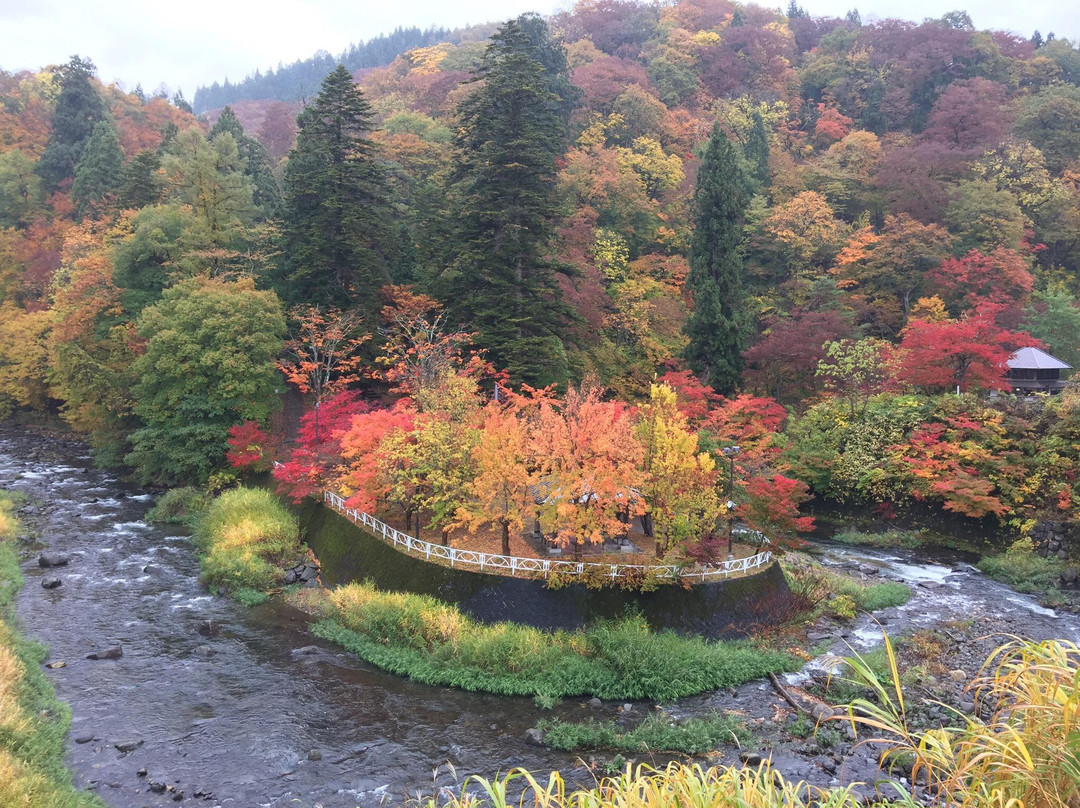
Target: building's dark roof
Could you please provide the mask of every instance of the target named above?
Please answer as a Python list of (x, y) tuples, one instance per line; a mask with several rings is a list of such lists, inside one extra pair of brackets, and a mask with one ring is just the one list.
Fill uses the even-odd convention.
[(1043, 351), (1033, 347), (1027, 347), (1017, 350), (1006, 363), (1010, 369), (1053, 370), (1053, 369), (1066, 370), (1073, 367)]

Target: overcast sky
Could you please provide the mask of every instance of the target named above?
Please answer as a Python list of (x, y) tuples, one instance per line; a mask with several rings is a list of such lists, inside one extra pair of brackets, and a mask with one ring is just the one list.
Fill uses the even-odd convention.
[[(129, 0), (0, 0), (0, 69), (35, 69), (62, 62), (75, 52), (94, 61), (104, 82), (119, 81), (130, 89), (139, 81), (148, 92), (163, 84), (182, 89), (190, 100), (197, 86), (228, 77), (236, 82), (252, 71), (305, 58), (322, 49), (337, 54), (353, 42), (391, 31), (398, 26), (459, 26), (508, 18), (529, 10), (547, 13), (572, 5), (571, 0), (380, 0), (309, 0), (298, 2), (255, 0), (188, 0), (184, 3)], [(1067, 0), (971, 0), (965, 4), (958, 0), (802, 0), (802, 4), (812, 15), (841, 15), (857, 4), (864, 20), (894, 15), (916, 20), (965, 6), (977, 26), (1012, 30), (1027, 36), (1036, 28), (1074, 39), (1080, 38), (1080, 2)], [(759, 0), (760, 5), (774, 5), (768, 0)]]

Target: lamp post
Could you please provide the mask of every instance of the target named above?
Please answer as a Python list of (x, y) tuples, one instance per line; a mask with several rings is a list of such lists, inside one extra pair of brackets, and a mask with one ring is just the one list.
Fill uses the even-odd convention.
[(727, 489), (727, 501), (729, 534), (728, 551), (728, 557), (730, 560), (733, 556), (733, 535), (734, 517), (732, 511), (735, 504), (732, 499), (734, 478), (735, 456), (742, 450), (738, 444), (721, 448), (723, 456), (728, 458), (730, 462)]

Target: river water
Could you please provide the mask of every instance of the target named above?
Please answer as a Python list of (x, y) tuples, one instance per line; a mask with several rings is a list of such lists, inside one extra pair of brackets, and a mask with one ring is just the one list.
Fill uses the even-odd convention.
[[(49, 551), (70, 554), (69, 566), (41, 571), (34, 552), (23, 567), (27, 582), (17, 603), (27, 634), (51, 646), (49, 659), (67, 664), (49, 672), (60, 698), (73, 707), (69, 761), (79, 784), (92, 784), (110, 806), (174, 805), (173, 792), (153, 795), (138, 770), (185, 793), (184, 804), (243, 806), (368, 806), (433, 791), (433, 770), (441, 766), (438, 785), (453, 784), (448, 759), (460, 777), (523, 765), (532, 769), (573, 768), (574, 757), (527, 745), (520, 738), (539, 716), (531, 700), (503, 698), (424, 686), (381, 672), (307, 635), (303, 615), (275, 602), (251, 610), (227, 599), (211, 597), (199, 582), (196, 558), (183, 532), (149, 525), (142, 519), (153, 498), (92, 465), (82, 446), (0, 432), (0, 487), (22, 491), (42, 503), (40, 539)], [(120, 644), (124, 655), (118, 660), (87, 661), (91, 651)], [(58, 573), (64, 584), (54, 591), (41, 588), (40, 578)], [(213, 638), (198, 633), (205, 620), (221, 625)], [(113, 744), (143, 741), (133, 753), (120, 753)], [(297, 655), (292, 650), (314, 644), (316, 653)], [(196, 790), (213, 794), (211, 802), (193, 798)], [(322, 760), (308, 761), (311, 750), (317, 750)], [(563, 711), (582, 710), (568, 703)]]
[[(23, 491), (40, 504), (29, 518), (40, 526), (40, 543), (29, 547), (18, 609), (29, 635), (51, 646), (49, 660), (67, 664), (49, 672), (59, 696), (73, 708), (69, 761), (78, 783), (95, 789), (110, 807), (175, 805), (175, 792), (184, 792), (182, 804), (236, 806), (362, 806), (394, 804), (477, 773), (489, 776), (512, 767), (573, 770), (572, 778), (588, 782), (576, 756), (527, 745), (522, 736), (541, 717), (583, 718), (592, 713), (576, 700), (543, 714), (527, 699), (502, 698), (416, 684), (379, 671), (309, 636), (305, 616), (276, 601), (253, 609), (208, 594), (198, 580), (198, 564), (184, 531), (146, 524), (144, 517), (153, 497), (93, 466), (82, 444), (38, 437), (0, 428), (0, 487)], [(813, 550), (824, 564), (877, 570), (873, 576), (906, 581), (915, 593), (907, 605), (880, 613), (890, 633), (976, 616), (991, 629), (1036, 638), (1080, 639), (1080, 617), (1056, 614), (980, 574), (960, 554), (878, 550), (822, 543)], [(737, 709), (764, 727), (780, 702), (770, 686), (756, 681), (735, 689), (688, 699), (670, 709), (673, 714), (698, 714), (715, 709)], [(787, 776), (826, 785), (835, 781), (816, 759), (777, 747), (775, 759)], [(833, 639), (833, 651), (868, 647), (880, 641), (880, 627), (865, 615)], [(34, 561), (42, 548), (71, 555), (69, 566), (43, 571)], [(86, 655), (119, 644), (124, 650), (120, 660), (90, 661)], [(40, 577), (57, 572), (64, 582), (59, 589), (43, 590)], [(876, 768), (866, 755), (857, 777), (873, 781)], [(147, 780), (169, 783), (176, 791), (159, 794), (148, 791)], [(118, 752), (115, 743), (142, 743), (130, 753)]]

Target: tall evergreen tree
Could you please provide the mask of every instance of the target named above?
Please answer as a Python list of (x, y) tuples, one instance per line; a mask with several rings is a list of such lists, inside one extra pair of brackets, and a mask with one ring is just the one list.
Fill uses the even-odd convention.
[(323, 82), (317, 98), (298, 115), (298, 137), (285, 171), (283, 214), (286, 256), (278, 291), (289, 301), (330, 302), (339, 305), (360, 304), (374, 310), (377, 290), (388, 281), (387, 265), (389, 210), (384, 172), (374, 159), (372, 142), (365, 135), (371, 129), (372, 111), (347, 69), (341, 64)]
[(66, 179), (73, 178), (84, 148), (93, 133), (95, 125), (106, 118), (105, 106), (91, 81), (95, 68), (92, 62), (75, 55), (67, 64), (58, 68), (53, 78), (54, 84), (59, 90), (51, 128), (45, 150), (38, 162), (37, 171), (48, 187), (53, 189)]
[(244, 128), (231, 107), (226, 106), (208, 135), (208, 140), (213, 142), (217, 136), (226, 132), (232, 135), (236, 143), (239, 154), (244, 163), (244, 174), (251, 180), (254, 189), (252, 202), (260, 210), (264, 217), (272, 216), (281, 204), (281, 196), (277, 181), (271, 169), (269, 157), (266, 148), (256, 139), (246, 134)]
[(102, 120), (95, 125), (91, 137), (87, 142), (75, 171), (72, 187), (72, 200), (78, 207), (80, 214), (84, 215), (93, 210), (120, 187), (123, 177), (123, 154), (115, 126), (108, 120)]
[(742, 369), (746, 334), (742, 274), (741, 246), (743, 218), (751, 198), (751, 186), (737, 148), (717, 124), (713, 130), (699, 170), (693, 200), (694, 230), (690, 247), (688, 284), (693, 296), (694, 309), (684, 329), (689, 339), (686, 356), (691, 368), (700, 375), (718, 392), (727, 394), (733, 391)]
[(769, 185), (769, 161), (770, 149), (768, 136), (763, 117), (759, 110), (754, 110), (752, 117), (752, 126), (748, 136), (744, 150), (747, 161), (754, 177), (762, 188)]
[(560, 45), (551, 41), (545, 22), (531, 13), (505, 23), (493, 36), (474, 78), (484, 82), (461, 103), (456, 194), (460, 214), (450, 271), (442, 277), (450, 312), (479, 333), (479, 341), (496, 364), (507, 369), (516, 378), (533, 384), (565, 381), (568, 373), (561, 334), (565, 316), (555, 275), (557, 268), (548, 257), (555, 206), (556, 157), (563, 153), (566, 124), (575, 97), (566, 77), (566, 57)]
[(119, 202), (122, 207), (129, 209), (138, 209), (155, 204), (159, 201), (164, 190), (164, 178), (160, 175), (161, 163), (160, 157), (154, 150), (144, 150), (135, 155), (124, 168), (123, 177), (119, 193)]

